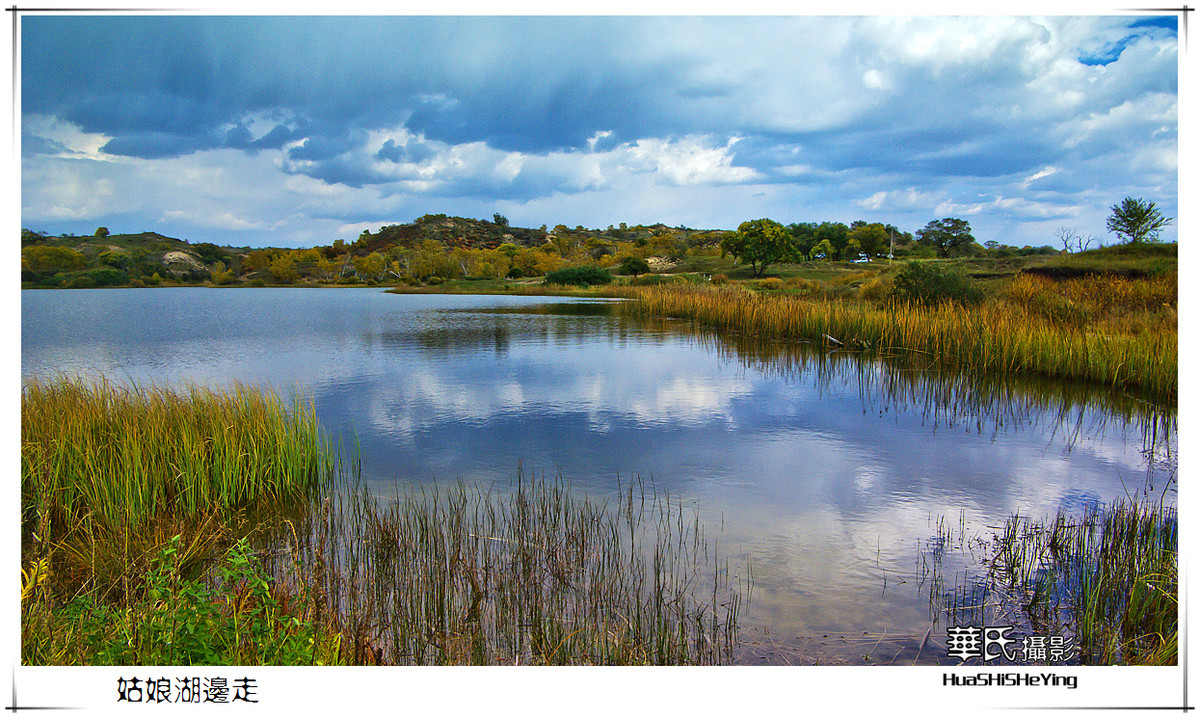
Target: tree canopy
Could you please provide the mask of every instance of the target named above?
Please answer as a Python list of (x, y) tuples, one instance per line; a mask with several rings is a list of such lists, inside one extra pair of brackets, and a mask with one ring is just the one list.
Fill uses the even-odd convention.
[(937, 250), (938, 257), (948, 257), (952, 251), (974, 243), (975, 239), (971, 233), (971, 227), (967, 221), (956, 218), (946, 218), (929, 222), (926, 227), (916, 232), (917, 239), (919, 243), (932, 246)]
[(1126, 197), (1120, 204), (1111, 206), (1112, 213), (1107, 220), (1106, 226), (1109, 231), (1116, 234), (1126, 243), (1132, 244), (1145, 241), (1152, 242), (1158, 241), (1160, 231), (1171, 222), (1173, 218), (1166, 218), (1153, 202), (1147, 202), (1139, 198)]
[(721, 241), (720, 245), (722, 256), (729, 254), (734, 256), (739, 262), (750, 264), (754, 277), (761, 277), (769, 264), (782, 261), (797, 261), (799, 255), (792, 236), (780, 223), (765, 218), (743, 222), (736, 232), (728, 233)]

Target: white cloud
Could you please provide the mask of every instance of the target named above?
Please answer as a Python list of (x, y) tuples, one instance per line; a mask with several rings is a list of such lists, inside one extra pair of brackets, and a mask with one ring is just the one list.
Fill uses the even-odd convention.
[(738, 138), (731, 139), (722, 147), (712, 147), (705, 145), (703, 138), (689, 137), (679, 140), (644, 139), (616, 150), (628, 155), (634, 165), (657, 173), (671, 184), (685, 185), (735, 183), (750, 181), (758, 176), (752, 168), (734, 166), (732, 149)]
[(925, 207), (932, 206), (936, 203), (943, 201), (945, 194), (941, 192), (922, 192), (910, 187), (904, 190), (880, 191), (865, 199), (856, 200), (855, 204), (865, 209), (872, 210)]
[[(112, 156), (101, 151), (115, 130), (89, 132), (46, 113), (22, 118), (30, 149), (23, 163), (24, 222), (48, 229), (50, 220), (101, 222), (106, 215), (141, 214), (148, 229), (160, 218), (203, 226), (270, 232), (273, 242), (330, 241), (341, 227), (405, 221), (432, 211), (487, 216), (498, 209), (526, 225), (652, 221), (728, 227), (754, 215), (793, 221), (866, 219), (920, 225), (938, 216), (971, 215), (973, 227), (1004, 227), (1006, 241), (1041, 244), (1035, 219), (1099, 211), (1126, 194), (1151, 195), (1173, 215), (1178, 167), (1177, 43), (1169, 32), (1132, 35), (1127, 17), (862, 17), (678, 18), (589, 19), (585, 28), (596, 41), (582, 54), (569, 32), (546, 36), (535, 52), (484, 42), (453, 51), (428, 47), (428, 64), (393, 82), (404, 87), (405, 103), (388, 109), (389, 98), (376, 92), (371, 117), (346, 111), (349, 88), (270, 93), (268, 82), (254, 92), (305, 99), (291, 107), (238, 106), (207, 132), (247, 128), (250, 142), (264, 138), (278, 126), (310, 132), (306, 152), (288, 155), (306, 140), (250, 155), (232, 150), (207, 150), (162, 160)], [(374, 36), (364, 35), (363, 46), (329, 59), (321, 77), (357, 71), (371, 90), (394, 81), (373, 66), (340, 64), (372, 54)], [(284, 83), (288, 73), (266, 65), (261, 76)], [(545, 19), (541, 28), (571, 29), (568, 21)], [(1083, 64), (1081, 57), (1098, 57), (1109, 64)], [(196, 101), (226, 102), (223, 93)], [(269, 41), (254, 57), (269, 58)], [(250, 93), (228, 87), (229, 97)], [(179, 147), (212, 146), (199, 140)]]

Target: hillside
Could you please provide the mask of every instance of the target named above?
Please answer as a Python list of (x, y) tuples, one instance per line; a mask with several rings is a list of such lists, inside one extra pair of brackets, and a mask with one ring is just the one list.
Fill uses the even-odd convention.
[(552, 230), (514, 227), (498, 214), (492, 221), (427, 214), (408, 224), (385, 225), (375, 232), (365, 231), (353, 242), (341, 240), (308, 249), (232, 247), (190, 242), (149, 231), (136, 234), (110, 234), (102, 228), (93, 236), (50, 236), (22, 230), (22, 287), (69, 288), (211, 283), (220, 284), (288, 284), (296, 282), (345, 283), (440, 279), (539, 276), (566, 262), (615, 262), (618, 255), (681, 257), (700, 248), (714, 254), (723, 231), (669, 228), (664, 225), (595, 229), (556, 227)]

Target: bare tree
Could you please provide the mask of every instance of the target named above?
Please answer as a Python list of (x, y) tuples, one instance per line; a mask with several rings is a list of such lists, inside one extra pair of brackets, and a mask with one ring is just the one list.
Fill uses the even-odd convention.
[(1078, 244), (1080, 240), (1080, 235), (1071, 227), (1061, 226), (1054, 231), (1055, 238), (1061, 243), (1064, 251), (1070, 252), (1074, 246)]

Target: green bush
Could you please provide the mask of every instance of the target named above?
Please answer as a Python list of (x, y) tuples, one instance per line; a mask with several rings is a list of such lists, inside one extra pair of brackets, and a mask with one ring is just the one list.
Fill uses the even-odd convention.
[(612, 275), (606, 270), (595, 266), (586, 265), (580, 266), (563, 268), (547, 274), (544, 280), (544, 284), (554, 284), (587, 286), (607, 284), (612, 282)]
[(617, 270), (619, 274), (635, 275), (646, 274), (652, 271), (648, 262), (643, 258), (631, 256), (625, 256), (617, 266)]
[(934, 262), (909, 261), (892, 280), (892, 293), (897, 299), (929, 305), (933, 305), (948, 301), (963, 304), (974, 304), (981, 300), (982, 294), (972, 281), (952, 267)]
[(294, 607), (281, 605), (265, 572), (254, 564), (245, 538), (233, 546), (216, 568), (217, 588), (210, 587), (204, 581), (183, 576), (176, 562), (180, 536), (173, 537), (152, 562), (143, 597), (125, 610), (96, 601), (91, 595), (79, 596), (54, 613), (60, 628), (68, 628), (80, 645), (73, 646), (91, 662), (107, 665), (316, 665), (339, 662), (337, 634), (331, 635)]

